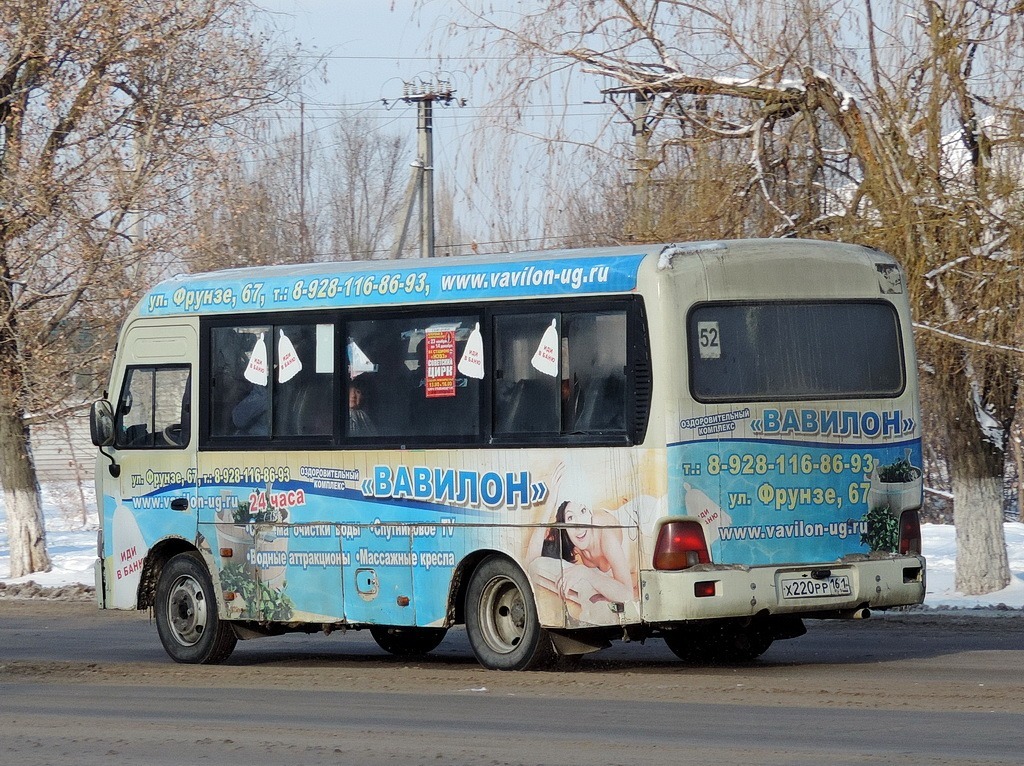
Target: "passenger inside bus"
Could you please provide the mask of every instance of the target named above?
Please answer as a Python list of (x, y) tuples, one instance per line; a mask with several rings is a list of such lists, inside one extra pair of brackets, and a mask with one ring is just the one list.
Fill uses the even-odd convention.
[(269, 396), (268, 385), (250, 384), (250, 390), (232, 409), (231, 421), (234, 428), (234, 435), (257, 436), (268, 436), (270, 430), (269, 411)]
[(348, 426), (347, 435), (354, 437), (374, 436), (379, 433), (369, 412), (369, 387), (366, 380), (360, 376), (349, 381), (348, 400)]

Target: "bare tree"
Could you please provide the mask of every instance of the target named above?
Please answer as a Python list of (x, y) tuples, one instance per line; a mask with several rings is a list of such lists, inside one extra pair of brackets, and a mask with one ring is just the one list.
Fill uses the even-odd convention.
[(454, 194), (448, 184), (441, 183), (435, 193), (435, 224), (437, 229), (436, 240), (436, 255), (441, 256), (454, 256), (467, 254), (471, 252), (471, 240), (466, 233), (460, 220)]
[(365, 115), (347, 115), (343, 114), (331, 136), (331, 145), (323, 149), (316, 169), (321, 181), (322, 202), (328, 217), (326, 240), (332, 252), (342, 258), (360, 260), (386, 257), (395, 234), (399, 215), (404, 214), (402, 209), (408, 166), (403, 160), (409, 153), (407, 140), (399, 136), (386, 134)]
[(300, 143), (297, 136), (270, 134), (268, 125), (263, 126), (261, 146), (255, 152), (250, 147), (233, 151), (222, 159), (210, 183), (193, 196), (198, 234), (187, 256), (190, 271), (205, 271), (263, 264), (306, 262), (311, 259), (310, 252), (304, 252), (304, 243), (309, 242), (308, 249), (320, 238), (319, 230), (325, 215), (314, 200), (300, 200), (300, 185), (302, 181)]
[(389, 257), (402, 210), (407, 174), (407, 140), (384, 131), (374, 120), (362, 115), (350, 116), (344, 108), (331, 133), (310, 130), (302, 140), (297, 133), (282, 134), (274, 123), (267, 123), (260, 151), (234, 154), (224, 165), (217, 181), (195, 196), (202, 230), (189, 264), (193, 270), (203, 270), (258, 264), (307, 262), (313, 260), (359, 260)]
[(1024, 178), (1019, 165), (1024, 147), (1024, 52), (1020, 46), (1024, 5), (953, 0), (900, 0), (878, 6), (871, 0), (809, 0), (769, 6), (755, 0), (681, 3), (674, 0), (609, 0), (582, 4), (553, 0), (537, 12), (493, 15), (462, 5), (468, 25), (484, 32), (493, 52), (495, 36), (518, 59), (517, 75), (506, 79), (505, 99), (524, 104), (535, 82), (571, 66), (605, 84), (604, 91), (645, 140), (633, 149), (639, 170), (633, 178), (633, 235), (646, 239), (666, 233), (651, 210), (652, 185), (681, 146), (692, 155), (685, 163), (694, 177), (697, 148), (728, 141), (740, 144), (748, 158), (724, 180), (749, 229), (732, 220), (727, 231), (856, 239), (895, 252), (906, 265), (917, 320), (920, 356), (938, 394), (934, 403), (949, 433), (949, 460), (959, 547), (956, 586), (965, 593), (999, 590), (1010, 581), (1002, 525), (1002, 478), (1007, 429), (1014, 418), (1022, 334), (1020, 311)]
[(137, 287), (179, 257), (181, 243), (191, 236), (188, 198), (224, 148), (218, 137), (239, 141), (244, 118), (253, 109), (274, 99), (289, 60), (270, 49), (272, 42), (253, 28), (248, 0), (189, 0), (172, 4), (157, 0), (6, 0), (0, 6), (0, 475), (8, 518), (12, 577), (50, 567), (30, 443), (30, 417), (54, 417), (69, 391), (72, 370), (88, 374), (90, 362), (103, 360), (92, 348), (109, 344), (110, 325), (137, 296)]

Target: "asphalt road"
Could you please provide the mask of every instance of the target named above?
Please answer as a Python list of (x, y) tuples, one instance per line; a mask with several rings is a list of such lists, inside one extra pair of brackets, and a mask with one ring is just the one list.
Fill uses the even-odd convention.
[(699, 668), (682, 665), (657, 639), (641, 644), (620, 644), (587, 658), (578, 672), (497, 673), (477, 666), (462, 631), (452, 631), (432, 658), (410, 662), (385, 655), (365, 633), (283, 637), (242, 642), (225, 666), (177, 666), (165, 656), (146, 613), (97, 612), (91, 604), (0, 601), (0, 766), (56, 764), (253, 764), (690, 764), (1024, 764), (1024, 613), (899, 613), (861, 622), (811, 622), (807, 636), (776, 644), (759, 661), (744, 666)]

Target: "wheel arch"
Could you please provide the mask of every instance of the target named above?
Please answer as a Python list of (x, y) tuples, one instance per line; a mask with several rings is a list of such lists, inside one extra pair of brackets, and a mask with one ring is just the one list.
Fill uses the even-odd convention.
[[(448, 607), (448, 625), (465, 624), (466, 600), (468, 589), (474, 573), (484, 561), (493, 556), (499, 557), (509, 562), (522, 571), (529, 581), (528, 573), (519, 562), (506, 552), (496, 549), (480, 549), (469, 554), (461, 560), (454, 573), (450, 588)], [(530, 594), (536, 606), (536, 595), (531, 584)]]
[(154, 607), (157, 585), (164, 567), (171, 558), (181, 553), (192, 552), (199, 553), (198, 547), (183, 538), (167, 538), (160, 541), (148, 550), (137, 592), (137, 609), (142, 610)]

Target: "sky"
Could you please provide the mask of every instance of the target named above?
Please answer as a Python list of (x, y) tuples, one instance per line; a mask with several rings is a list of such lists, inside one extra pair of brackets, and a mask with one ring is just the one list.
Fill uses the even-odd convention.
[[(299, 102), (283, 103), (275, 113), (286, 131), (298, 132), (300, 121), (311, 152), (310, 165), (316, 171), (319, 151), (324, 157), (333, 144), (332, 132), (337, 123), (358, 115), (372, 120), (389, 135), (406, 137), (411, 162), (416, 147), (417, 105), (401, 101), (407, 84), (433, 84), (444, 78), (458, 99), (466, 99), (466, 107), (433, 105), (433, 146), (436, 188), (444, 181), (461, 190), (468, 188), (470, 169), (467, 162), (460, 162), (460, 147), (469, 140), (480, 112), (474, 96), (474, 80), (461, 43), (448, 43), (446, 30), (450, 3), (426, 2), (418, 9), (415, 0), (256, 0), (267, 12), (267, 18), (283, 40), (300, 44), (304, 61), (311, 67), (322, 58), (322, 66), (309, 74)], [(460, 218), (475, 222), (474, 238), (482, 242), (490, 237), (482, 234), (492, 213), (483, 204), (475, 211), (465, 202), (470, 196), (463, 191)], [(439, 64), (438, 53), (464, 57)]]
[[(97, 516), (93, 508), (84, 521), (78, 511), (72, 516), (61, 510), (76, 507), (74, 500), (79, 496), (78, 487), (50, 483), (43, 486), (43, 493), (49, 551), (54, 564), (53, 571), (15, 579), (10, 578), (10, 563), (6, 516), (0, 496), (0, 582), (21, 583), (31, 580), (48, 588), (75, 584), (94, 585), (93, 565), (96, 559)], [(1024, 610), (1024, 523), (1012, 522), (1005, 525), (1008, 553), (1013, 576), (1012, 583), (1005, 590), (979, 597), (960, 594), (953, 589), (956, 548), (955, 529), (952, 525), (922, 524), (923, 550), (927, 564), (926, 607), (936, 609), (951, 608), (962, 609), (1006, 607)], [(85, 487), (86, 498), (91, 497), (91, 487)]]
[[(403, 81), (428, 77), (436, 72), (436, 45), (444, 35), (450, 4), (427, 1), (418, 12), (414, 0), (256, 0), (286, 40), (296, 40), (310, 53), (326, 56), (327, 83), (311, 82), (311, 103), (340, 104), (379, 103), (381, 99), (395, 99), (401, 95)], [(469, 85), (463, 73), (461, 85)], [(453, 80), (460, 73), (452, 72)]]
[[(551, 93), (538, 89), (529, 103), (516, 111), (515, 136), (502, 128), (494, 110), (494, 89), (508, 83), (510, 60), (480, 52), (469, 34), (451, 31), (455, 4), (438, 0), (257, 0), (283, 40), (299, 42), (311, 66), (316, 56), (323, 56), (323, 77), (310, 75), (301, 97), (303, 130), (324, 153), (330, 148), (332, 127), (356, 113), (374, 119), (387, 134), (407, 137), (411, 161), (416, 144), (417, 105), (401, 101), (405, 84), (448, 82), (457, 102), (433, 107), (433, 141), (435, 188), (447, 187), (455, 197), (458, 220), (467, 236), (487, 252), (497, 229), (508, 230), (512, 217), (519, 223), (518, 243), (524, 249), (544, 246), (541, 229), (551, 203), (543, 182), (553, 164), (548, 141), (554, 120), (566, 126), (573, 140), (588, 146), (609, 135), (603, 128), (614, 113), (611, 106), (601, 103), (600, 82), (590, 77), (579, 78)], [(297, 131), (301, 107), (295, 102), (281, 105), (276, 112), (284, 125)], [(613, 137), (629, 141), (629, 126), (613, 123)], [(516, 4), (510, 0), (490, 0), (489, 8)], [(516, 209), (509, 215), (509, 202), (496, 197), (506, 193)], [(565, 152), (573, 151), (571, 144), (562, 144)]]

